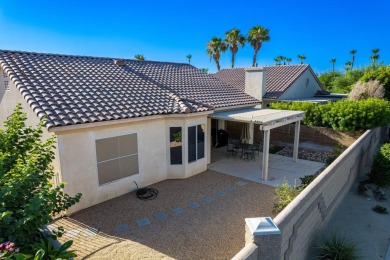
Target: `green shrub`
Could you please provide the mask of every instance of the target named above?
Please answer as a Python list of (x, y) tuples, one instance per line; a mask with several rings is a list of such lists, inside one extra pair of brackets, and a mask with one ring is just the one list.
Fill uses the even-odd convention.
[(274, 213), (276, 214), (282, 211), (296, 196), (300, 193), (302, 189), (295, 184), (292, 188), (289, 184), (287, 179), (284, 179), (284, 183), (281, 185), (277, 186), (275, 191), (276, 191), (277, 202), (274, 206)]
[(301, 189), (303, 189), (309, 185), (317, 176), (318, 175), (305, 175), (305, 176), (300, 178), (301, 182), (301, 185), (298, 187)]
[(308, 102), (280, 102), (271, 104), (272, 109), (292, 110), (305, 111), (305, 116), (303, 120), (303, 124), (310, 126), (317, 126), (330, 127), (335, 130), (340, 131), (364, 131), (375, 127), (384, 126), (390, 123), (390, 102), (380, 99), (371, 98), (357, 101), (347, 100), (343, 100), (336, 102), (329, 102), (325, 104), (316, 104)]
[(390, 186), (390, 144), (389, 143), (382, 145), (382, 146), (377, 154), (375, 155), (373, 164), (369, 176), (370, 180), (380, 186)]
[(355, 240), (349, 239), (335, 233), (326, 236), (319, 240), (319, 241), (314, 247), (317, 259), (326, 260), (334, 259), (341, 260), (349, 260), (360, 259), (358, 252), (358, 244)]
[(41, 234), (39, 229), (53, 220), (53, 215), (60, 213), (73, 205), (80, 200), (81, 194), (71, 197), (63, 192), (64, 184), (54, 187), (51, 181), (54, 175), (54, 173), (51, 163), (54, 156), (54, 136), (43, 142), (41, 141), (43, 132), (43, 122), (36, 128), (25, 126), (26, 114), (21, 112), (21, 105), (18, 105), (14, 112), (4, 124), (6, 130), (0, 130), (0, 236), (0, 242), (7, 241), (12, 241), (22, 248), (29, 247), (41, 238)]

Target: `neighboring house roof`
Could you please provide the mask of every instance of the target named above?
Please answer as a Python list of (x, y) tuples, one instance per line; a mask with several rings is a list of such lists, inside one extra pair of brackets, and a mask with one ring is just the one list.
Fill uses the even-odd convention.
[[(277, 99), (308, 69), (309, 69), (318, 83), (321, 88), (321, 84), (309, 65), (305, 64), (300, 65), (291, 65), (269, 66), (264, 66), (266, 69), (266, 93), (264, 98), (271, 99)], [(236, 68), (232, 69), (223, 69), (215, 74), (213, 75), (217, 78), (233, 86), (242, 91), (246, 90), (245, 89), (245, 68)]]
[(71, 125), (162, 114), (189, 113), (212, 110), (214, 108), (260, 103), (260, 101), (188, 64), (130, 60), (116, 60), (112, 58), (105, 58), (24, 52), (0, 50), (0, 67), (5, 71), (39, 118), (46, 115), (48, 120), (46, 127)]

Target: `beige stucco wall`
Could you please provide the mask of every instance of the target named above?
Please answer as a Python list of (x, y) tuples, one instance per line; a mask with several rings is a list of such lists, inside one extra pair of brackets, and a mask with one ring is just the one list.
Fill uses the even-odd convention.
[[(186, 145), (188, 127), (200, 124), (204, 124), (207, 130), (207, 115), (200, 116), (187, 116), (179, 118), (168, 118), (170, 117), (124, 124), (90, 128), (70, 131), (58, 132), (59, 152), (62, 180), (67, 183), (66, 192), (72, 195), (81, 192), (83, 195), (81, 201), (67, 212), (71, 213), (116, 197), (137, 189), (133, 181), (136, 181), (140, 188), (163, 180), (175, 178), (186, 178), (203, 171), (207, 169), (207, 149), (205, 149), (205, 158), (196, 161), (188, 164), (188, 153)], [(124, 178), (99, 186), (98, 181), (97, 161), (96, 154), (95, 140), (105, 138), (129, 134), (137, 133), (138, 143), (139, 173), (135, 175)], [(169, 134), (169, 126), (181, 126), (183, 129), (183, 165), (170, 165)], [(208, 144), (208, 137), (205, 133), (205, 143)]]
[[(343, 199), (355, 181), (358, 174), (363, 168), (371, 165), (374, 154), (379, 144), (382, 128), (377, 128), (368, 131), (363, 135), (329, 166), (281, 212), (277, 215), (274, 221), (282, 233), (280, 252), (280, 259), (305, 259), (314, 234), (322, 228), (328, 221), (339, 204)], [(268, 245), (264, 245), (265, 248), (259, 249), (259, 251), (265, 250)]]
[[(302, 98), (312, 98), (317, 91), (321, 89), (318, 83), (311, 72), (307, 69), (280, 97), (279, 100), (291, 99)], [(309, 79), (309, 83), (306, 87), (306, 80)]]
[[(24, 99), (20, 92), (11, 81), (8, 77), (4, 78), (0, 67), (0, 128), (4, 130), (4, 121), (12, 114), (18, 103), (22, 104), (23, 111), (25, 112), (27, 116), (26, 125), (34, 127), (38, 125), (40, 121), (34, 112), (28, 104)], [(55, 154), (55, 158), (52, 163), (55, 173), (58, 173), (60, 168), (58, 157), (58, 150), (54, 149)], [(47, 129), (43, 129), (43, 140), (45, 140), (53, 135)], [(10, 90), (9, 91), (5, 91), (4, 81), (8, 81)]]

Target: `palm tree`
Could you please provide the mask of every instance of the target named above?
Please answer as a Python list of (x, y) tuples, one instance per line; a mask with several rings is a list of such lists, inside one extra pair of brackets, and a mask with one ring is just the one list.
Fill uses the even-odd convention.
[(351, 56), (352, 54), (351, 67), (351, 71), (353, 69), (355, 57), (355, 53), (358, 52), (354, 49), (353, 48), (350, 52)]
[(191, 54), (190, 54), (185, 57), (188, 59), (188, 60), (189, 65), (192, 57), (192, 55)]
[(372, 52), (372, 56), (369, 58), (372, 60), (373, 64), (372, 63), (373, 68), (376, 68), (376, 65), (377, 61), (379, 58), (380, 57), (378, 53), (379, 53), (379, 49), (377, 48), (375, 49), (373, 49)]
[(279, 55), (278, 57), (274, 58), (275, 64), (277, 66), (281, 65), (281, 60)]
[(219, 70), (220, 72), (220, 63), (219, 65), (220, 55), (223, 53), (227, 50), (227, 46), (225, 42), (220, 38), (216, 37), (213, 37), (207, 44), (207, 48), (206, 52), (210, 57), (210, 59), (213, 58), (216, 64), (218, 72)]
[(303, 54), (299, 54), (298, 57), (299, 61), (300, 59), (300, 64), (303, 64), (303, 61), (306, 60), (306, 56)]
[(288, 65), (289, 65), (292, 60), (289, 56), (287, 59), (286, 57), (286, 61)]
[(352, 63), (348, 61), (348, 62), (345, 63), (345, 67), (346, 65), (345, 70), (348, 71), (351, 69)]
[(145, 61), (145, 57), (143, 55), (139, 54), (138, 54), (134, 56), (135, 59), (141, 61)]
[(235, 56), (238, 51), (238, 47), (240, 46), (242, 47), (244, 46), (246, 41), (246, 37), (244, 35), (240, 34), (240, 30), (235, 28), (234, 28), (225, 33), (225, 41), (230, 50), (232, 54), (231, 63), (231, 68), (234, 68)]
[(334, 73), (334, 65), (336, 61), (336, 59), (334, 58), (329, 61), (332, 63), (332, 73)]
[(252, 67), (255, 67), (256, 65), (257, 54), (260, 49), (261, 49), (263, 42), (271, 41), (270, 40), (269, 30), (265, 28), (262, 26), (256, 25), (250, 29), (247, 38), (247, 40), (251, 45), (254, 49), (254, 53), (253, 58)]

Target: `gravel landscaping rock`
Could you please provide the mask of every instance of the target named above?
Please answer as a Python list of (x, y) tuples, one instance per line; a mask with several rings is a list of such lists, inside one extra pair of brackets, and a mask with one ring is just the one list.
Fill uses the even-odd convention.
[[(246, 182), (246, 186), (240, 186), (236, 184), (240, 179), (209, 170), (186, 179), (162, 181), (151, 186), (159, 191), (159, 195), (155, 200), (147, 201), (138, 200), (133, 192), (94, 206), (76, 213), (66, 222), (70, 225), (66, 230), (79, 229), (99, 226), (99, 234), (92, 238), (79, 235), (73, 238), (74, 242), (71, 249), (77, 250), (78, 255), (77, 259), (230, 259), (245, 246), (245, 218), (265, 216), (275, 217), (272, 211), (275, 200), (275, 188), (252, 182)], [(115, 233), (115, 225), (129, 223), (129, 230), (125, 232)], [(212, 196), (219, 191), (224, 191), (226, 196), (215, 196), (212, 203), (206, 203), (201, 199)], [(138, 227), (135, 221), (141, 218), (148, 218), (151, 223), (147, 226)], [(167, 212), (168, 219), (162, 221), (156, 218), (154, 214)], [(186, 211), (179, 215), (175, 215), (171, 210), (180, 207)]]
[[(334, 153), (325, 151), (320, 151), (308, 149), (299, 149), (298, 154), (298, 158), (300, 159), (313, 161), (317, 162), (326, 163), (328, 158), (335, 156)], [(286, 147), (280, 151), (275, 154), (288, 157), (293, 157), (293, 148), (291, 147)]]

